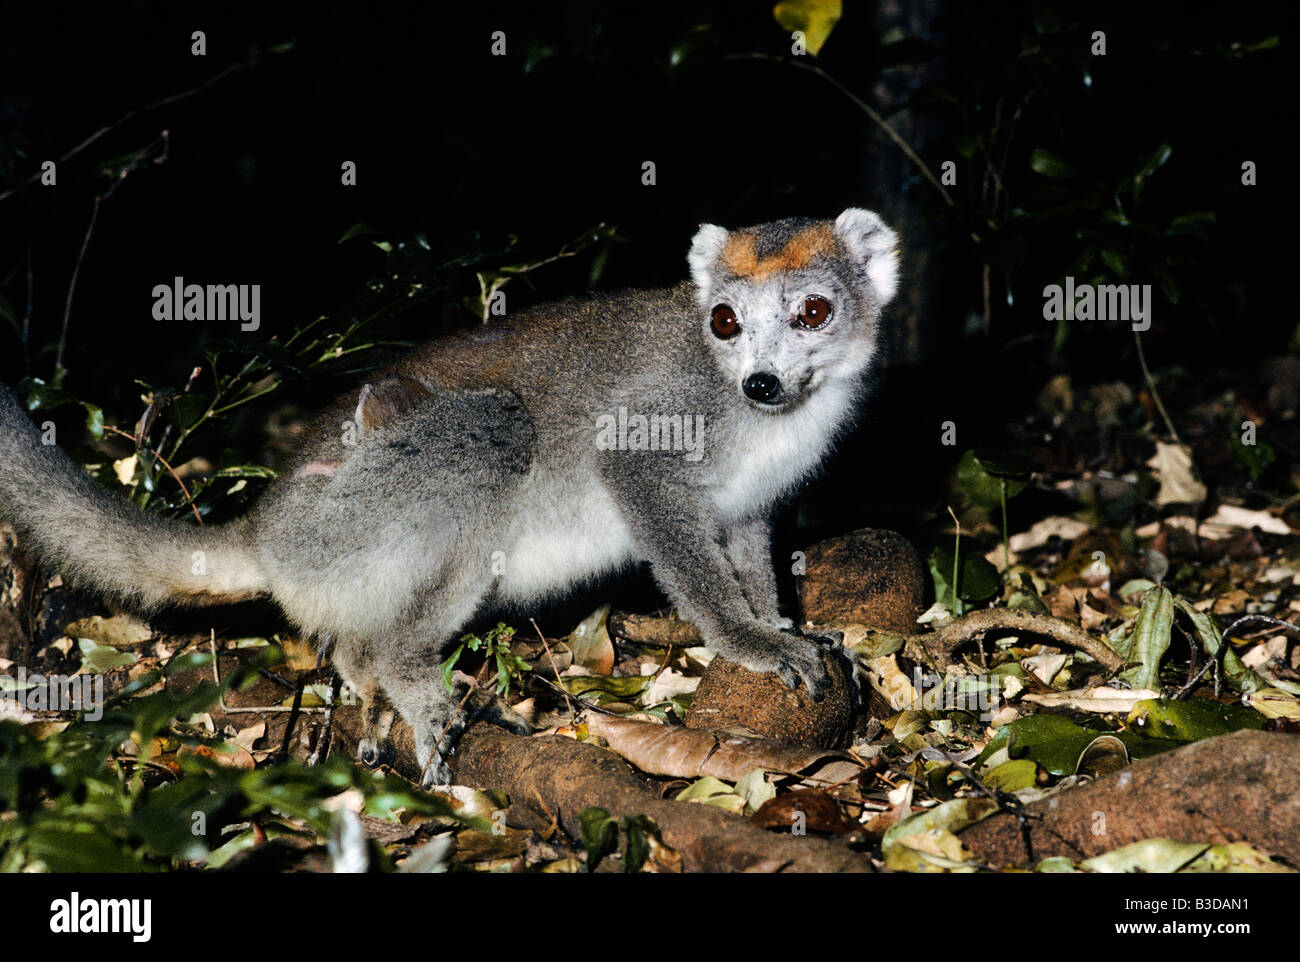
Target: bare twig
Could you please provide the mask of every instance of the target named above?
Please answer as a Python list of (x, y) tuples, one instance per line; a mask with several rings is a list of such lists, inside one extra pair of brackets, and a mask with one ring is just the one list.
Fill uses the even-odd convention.
[(56, 352), (55, 367), (56, 375), (64, 369), (63, 361), (70, 325), (71, 309), (81, 270), (97, 221), (101, 205), (107, 201), (128, 176), (141, 166), (145, 159), (160, 142), (162, 146), (161, 153), (153, 160), (160, 163), (166, 159), (169, 132), (163, 130), (158, 140), (138, 152), (133, 158), (130, 164), (120, 171), (108, 188), (101, 194), (95, 197), (90, 220), (77, 257), (69, 284), (61, 330)]
[[(531, 616), (529, 620), (541, 640), (557, 679), (560, 677), (560, 672), (554, 659), (553, 654), (546, 639), (534, 620)], [(566, 705), (570, 718), (572, 724), (576, 727), (577, 723), (574, 711), (571, 697), (567, 690), (560, 686), (561, 690), (564, 694)]]
[[(200, 526), (204, 523), (189, 491), (179, 476), (169, 463), (157, 450), (146, 445), (146, 449), (152, 453), (166, 469), (181, 489), (185, 497), (187, 503), (193, 511)], [(138, 444), (140, 440), (130, 433), (113, 426), (105, 425), (104, 430), (111, 432), (130, 439)]]
[[(113, 123), (100, 128), (61, 156), (56, 161), (61, 164), (69, 160), (106, 135), (139, 115), (180, 101), (209, 89), (231, 74), (246, 68), (246, 64), (234, 64), (223, 70), (201, 85), (131, 110), (124, 114)], [(8, 191), (0, 192), (0, 202), (16, 193), (19, 188), (12, 188)], [(25, 180), (24, 185), (36, 182), (40, 176), (40, 171)]]
[(1247, 626), (1258, 626), (1257, 630), (1270, 629), (1280, 629), (1294, 637), (1300, 637), (1300, 626), (1277, 618), (1260, 614), (1249, 614), (1238, 617), (1225, 628), (1221, 634), (1220, 643), (1214, 654), (1188, 682), (1173, 695), (1174, 700), (1183, 698), (1200, 682), (1208, 670), (1213, 669), (1215, 680), (1215, 696), (1219, 694), (1222, 661), (1226, 656), (1230, 638), (1239, 628)]
[(724, 59), (735, 60), (750, 59), (774, 62), (812, 73), (830, 84), (861, 110), (897, 145), (931, 185), (938, 191), (949, 207), (956, 207), (956, 202), (931, 170), (912, 148), (877, 111), (836, 78), (817, 66), (768, 54), (756, 53), (729, 54)]
[(1137, 348), (1137, 357), (1144, 377), (1158, 411), (1169, 433), (1177, 445), (1182, 443), (1170, 417), (1163, 404), (1160, 395), (1146, 361), (1142, 344), (1141, 332), (1135, 330), (1134, 335)]
[(1123, 668), (1126, 663), (1120, 655), (1103, 642), (1093, 637), (1077, 626), (1053, 617), (1015, 609), (997, 608), (972, 612), (931, 633), (912, 635), (908, 642), (924, 643), (927, 655), (932, 648), (948, 658), (955, 648), (977, 636), (994, 629), (1018, 631), (1040, 635), (1060, 644), (1082, 651), (1087, 654), (1109, 671), (1114, 672)]

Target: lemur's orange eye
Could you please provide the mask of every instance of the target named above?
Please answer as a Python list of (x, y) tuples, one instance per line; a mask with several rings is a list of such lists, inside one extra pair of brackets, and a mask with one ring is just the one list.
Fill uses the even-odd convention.
[(798, 317), (799, 324), (808, 329), (818, 329), (828, 322), (832, 313), (832, 305), (828, 300), (820, 296), (815, 295), (805, 298)]
[(740, 326), (734, 310), (726, 304), (719, 304), (713, 308), (711, 316), (711, 325), (714, 335), (721, 339), (730, 339), (740, 332)]

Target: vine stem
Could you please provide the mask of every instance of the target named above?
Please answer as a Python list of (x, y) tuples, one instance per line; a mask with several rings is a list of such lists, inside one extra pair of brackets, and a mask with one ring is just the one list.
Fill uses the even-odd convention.
[(1009, 555), (1009, 544), (1007, 510), (1007, 492), (1006, 494), (1007, 483), (1005, 478), (999, 478), (1000, 484), (1000, 491), (1002, 522), (1002, 527), (1004, 554), (1004, 574), (1010, 569)]
[(187, 503), (193, 512), (199, 525), (204, 525), (202, 516), (194, 503), (194, 499), (183, 481), (168, 461), (155, 449), (143, 443), (141, 439), (130, 433), (110, 425), (105, 425), (103, 430), (116, 434), (131, 440), (139, 445), (144, 447), (155, 456), (177, 483), (185, 497)]
[(903, 152), (924, 177), (940, 194), (949, 207), (956, 207), (956, 202), (925, 162), (916, 153), (913, 149), (875, 109), (841, 82), (820, 67), (768, 54), (755, 52), (743, 54), (729, 54), (724, 58), (733, 60), (744, 59), (763, 60), (781, 64), (812, 73), (831, 85), (863, 111)]
[(1142, 373), (1159, 412), (1169, 433), (1177, 444), (1183, 444), (1164, 406), (1145, 358), (1140, 332), (1135, 330), (1134, 335), (1137, 348), (1137, 354)]

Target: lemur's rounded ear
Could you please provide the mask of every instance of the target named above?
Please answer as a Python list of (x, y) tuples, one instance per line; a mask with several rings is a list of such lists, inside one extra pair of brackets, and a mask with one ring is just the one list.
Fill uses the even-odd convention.
[(688, 262), (693, 282), (701, 289), (706, 289), (714, 268), (728, 239), (728, 232), (722, 227), (711, 224), (703, 224), (698, 230), (693, 239), (688, 256)]
[(859, 208), (849, 208), (839, 215), (834, 222), (835, 233), (849, 253), (863, 262), (866, 273), (882, 302), (888, 302), (896, 293), (898, 273), (897, 235), (873, 212)]

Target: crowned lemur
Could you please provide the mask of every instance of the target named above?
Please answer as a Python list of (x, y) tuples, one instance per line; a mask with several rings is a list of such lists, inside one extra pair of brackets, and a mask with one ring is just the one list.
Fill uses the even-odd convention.
[(481, 610), (534, 604), (642, 559), (679, 612), (697, 625), (709, 647), (746, 668), (775, 674), (819, 697), (828, 679), (818, 646), (780, 614), (770, 551), (770, 516), (780, 500), (817, 469), (853, 417), (878, 348), (881, 310), (896, 290), (896, 236), (873, 212), (849, 208), (832, 221), (788, 219), (730, 232), (713, 224), (700, 227), (689, 250), (690, 281), (668, 290), (627, 292), (547, 305), (427, 344), (338, 401), (318, 419), (291, 465), (244, 518), (224, 526), (201, 527), (147, 513), (111, 495), (36, 431), (12, 392), (0, 383), (0, 511), (46, 563), (145, 614), (166, 604), (210, 604), (267, 596), (305, 633), (331, 645), (336, 668), (367, 702), (369, 733), (361, 742), (362, 759), (374, 763), (394, 707), (412, 727), (426, 785), (449, 781), (448, 754), (472, 713), (518, 728), (523, 723), (507, 709), (463, 701), (469, 681), (460, 675), (450, 691), (439, 678), (444, 648)]

